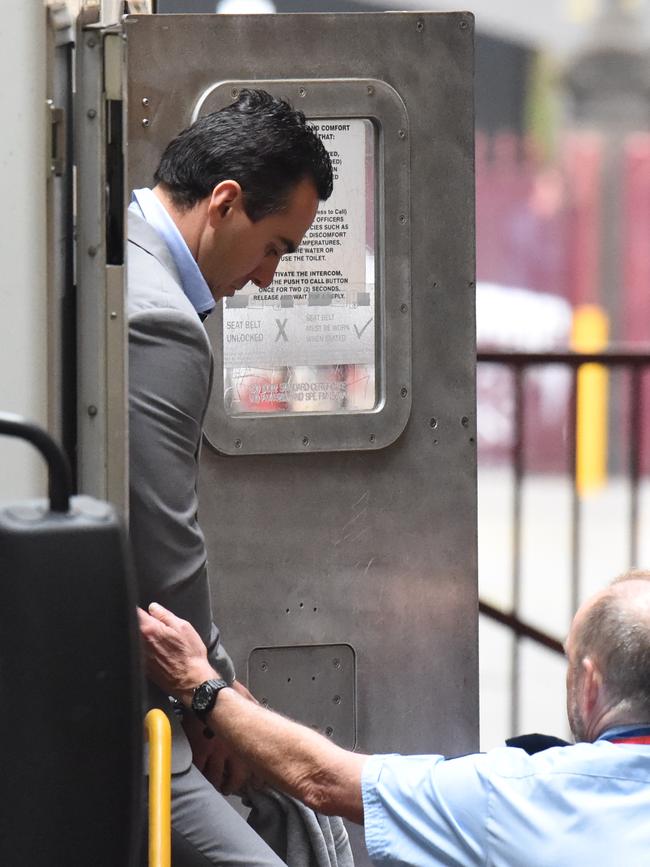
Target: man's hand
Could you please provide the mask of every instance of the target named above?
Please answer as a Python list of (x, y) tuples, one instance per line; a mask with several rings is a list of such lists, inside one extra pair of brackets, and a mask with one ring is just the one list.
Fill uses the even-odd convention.
[[(261, 787), (261, 782), (249, 765), (234, 752), (232, 748), (216, 735), (207, 738), (204, 734), (206, 726), (191, 714), (186, 714), (183, 721), (183, 726), (192, 749), (194, 763), (213, 786), (225, 795), (238, 794), (249, 784), (256, 788)], [(256, 703), (252, 696), (244, 686), (235, 680), (231, 688)]]
[[(207, 717), (208, 726), (228, 745), (244, 757), (246, 761), (273, 784), (318, 811), (331, 815), (338, 814), (359, 823), (364, 818), (361, 788), (362, 769), (367, 757), (345, 751), (314, 731), (259, 706), (243, 686), (236, 684), (233, 689), (225, 689)], [(190, 703), (194, 688), (205, 680), (218, 676), (208, 661), (204, 644), (192, 626), (157, 604), (151, 604), (148, 613), (138, 610), (147, 670), (151, 679), (169, 693), (179, 696), (186, 705)], [(237, 771), (231, 771), (232, 779), (224, 781), (225, 764), (215, 757), (215, 768), (209, 767), (211, 760), (209, 756), (204, 762), (204, 773), (225, 791), (232, 791), (239, 785)]]
[(186, 701), (191, 698), (194, 688), (206, 680), (219, 677), (208, 661), (206, 647), (198, 634), (189, 622), (182, 620), (156, 602), (149, 605), (149, 614), (138, 607), (138, 616), (145, 660), (146, 671), (149, 678), (168, 693)]
[(192, 759), (193, 763), (201, 772), (205, 774), (206, 765), (215, 746), (215, 738), (206, 737), (204, 734), (206, 727), (192, 712), (187, 712), (183, 714), (182, 725), (191, 747), (192, 751)]
[[(214, 786), (225, 794), (239, 794), (248, 784), (254, 788), (262, 788), (265, 784), (263, 779), (254, 772), (253, 768), (219, 737), (212, 739), (217, 742), (204, 773)], [(240, 695), (256, 705), (260, 705), (243, 683), (235, 679), (230, 686)]]
[(245, 763), (234, 755), (232, 749), (217, 736), (206, 737), (204, 733), (206, 726), (190, 713), (183, 718), (183, 727), (191, 745), (194, 764), (212, 784), (216, 788), (224, 794), (237, 793), (248, 781), (251, 776), (251, 771)]
[[(198, 634), (188, 622), (183, 620), (156, 603), (149, 606), (149, 613), (138, 609), (147, 673), (150, 679), (167, 692), (185, 700), (186, 705), (195, 687), (204, 681), (218, 676), (208, 662), (206, 648)], [(253, 778), (252, 769), (219, 737), (206, 738), (204, 734), (205, 725), (191, 715), (186, 715), (183, 725), (192, 749), (194, 763), (212, 784), (225, 795), (238, 792), (249, 782), (258, 786), (259, 780)], [(231, 687), (242, 696), (256, 704), (255, 699), (242, 683), (234, 681)]]
[(249, 764), (240, 757), (232, 748), (215, 735), (213, 739), (215, 746), (208, 759), (203, 773), (212, 785), (225, 795), (236, 794), (242, 794), (247, 784), (256, 785), (253, 771)]

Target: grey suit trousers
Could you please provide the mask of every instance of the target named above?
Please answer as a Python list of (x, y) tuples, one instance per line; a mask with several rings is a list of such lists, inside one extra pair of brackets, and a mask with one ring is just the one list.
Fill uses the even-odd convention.
[[(195, 766), (191, 766), (190, 770), (172, 776), (172, 867), (277, 867), (285, 864), (273, 852), (262, 839), (218, 792), (207, 781)], [(145, 823), (141, 852), (141, 867), (148, 867), (147, 856), (147, 828)]]

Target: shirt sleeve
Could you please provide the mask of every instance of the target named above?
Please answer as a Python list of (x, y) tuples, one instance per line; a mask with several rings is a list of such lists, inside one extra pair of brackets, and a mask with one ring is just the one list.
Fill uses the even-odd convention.
[(482, 865), (486, 864), (487, 850), (486, 821), (488, 804), (485, 782), (479, 767), (481, 756), (474, 755), (448, 760), (439, 755), (419, 756), (379, 756), (372, 757), (364, 766), (362, 788), (366, 845), (371, 859), (378, 864), (401, 865)]
[(202, 432), (202, 423), (211, 385), (211, 361), (209, 345), (198, 321), (179, 311), (154, 309), (135, 314), (129, 324), (130, 526), (130, 536), (139, 588), (139, 602), (145, 607), (152, 601), (158, 602), (193, 624), (208, 648), (210, 661), (229, 683), (234, 677), (232, 662), (220, 645), (218, 630), (212, 621), (205, 541), (198, 520), (198, 456)]

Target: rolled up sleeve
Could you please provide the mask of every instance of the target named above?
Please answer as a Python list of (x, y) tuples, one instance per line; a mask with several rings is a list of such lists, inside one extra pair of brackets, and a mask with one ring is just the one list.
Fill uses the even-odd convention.
[(487, 796), (484, 782), (475, 762), (481, 756), (470, 756), (449, 760), (439, 755), (406, 756), (372, 756), (365, 764), (362, 779), (366, 846), (373, 863), (392, 865), (464, 865), (485, 865)]

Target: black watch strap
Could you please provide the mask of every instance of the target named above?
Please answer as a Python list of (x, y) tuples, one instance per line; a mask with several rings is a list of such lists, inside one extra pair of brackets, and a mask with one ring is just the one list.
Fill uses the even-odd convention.
[(191, 704), (192, 710), (201, 721), (205, 722), (208, 715), (215, 705), (219, 692), (224, 688), (229, 687), (226, 681), (218, 679), (212, 679), (203, 682), (199, 686), (195, 688)]

